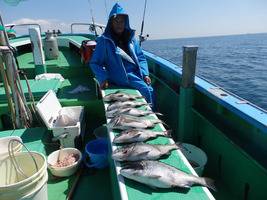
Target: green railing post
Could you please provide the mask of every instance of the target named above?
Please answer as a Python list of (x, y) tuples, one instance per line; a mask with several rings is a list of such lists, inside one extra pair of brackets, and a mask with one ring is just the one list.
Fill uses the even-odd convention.
[(183, 46), (183, 60), (182, 75), (182, 79), (180, 88), (179, 105), (179, 126), (178, 139), (179, 141), (188, 142), (192, 142), (193, 138), (193, 124), (192, 109), (193, 101), (194, 83), (196, 64), (197, 51), (198, 47), (196, 46)]

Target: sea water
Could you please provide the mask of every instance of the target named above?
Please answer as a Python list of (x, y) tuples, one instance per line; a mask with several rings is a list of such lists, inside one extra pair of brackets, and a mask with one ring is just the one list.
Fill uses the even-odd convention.
[(265, 34), (249, 34), (241, 35), (221, 36), (178, 39), (152, 40), (148, 40), (142, 44), (143, 49), (162, 57), (180, 66), (182, 63), (182, 47), (185, 45), (195, 45), (199, 46), (197, 58), (197, 65), (196, 74), (243, 98), (264, 109), (267, 110), (267, 33)]

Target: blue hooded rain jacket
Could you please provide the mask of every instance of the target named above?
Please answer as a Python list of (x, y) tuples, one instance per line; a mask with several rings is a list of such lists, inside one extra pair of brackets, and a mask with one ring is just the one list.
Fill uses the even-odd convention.
[[(95, 50), (90, 61), (90, 66), (100, 84), (107, 80), (109, 82), (119, 86), (130, 87), (139, 90), (141, 94), (145, 97), (148, 103), (154, 104), (154, 99), (153, 88), (149, 85), (144, 82), (144, 77), (149, 75), (149, 73), (146, 59), (138, 43), (134, 38), (134, 31), (130, 28), (128, 15), (117, 2), (113, 7), (110, 13), (108, 22), (106, 28), (104, 32), (101, 36), (97, 38), (97, 45)], [(127, 53), (117, 46), (112, 36), (111, 18), (116, 15), (125, 15), (125, 30), (130, 34), (128, 45), (128, 53)]]

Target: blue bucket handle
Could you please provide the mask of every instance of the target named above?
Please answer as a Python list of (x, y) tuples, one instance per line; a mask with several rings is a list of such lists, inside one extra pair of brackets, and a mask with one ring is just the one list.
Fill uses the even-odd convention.
[[(86, 162), (86, 158), (87, 158), (86, 152), (85, 151), (82, 155), (82, 159), (84, 164), (89, 168), (97, 167), (98, 165), (98, 163), (93, 164), (89, 164)], [(89, 155), (88, 157), (90, 158)]]

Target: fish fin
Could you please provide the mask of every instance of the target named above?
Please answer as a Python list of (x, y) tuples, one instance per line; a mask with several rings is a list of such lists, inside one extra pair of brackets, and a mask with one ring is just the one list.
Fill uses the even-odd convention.
[(162, 177), (159, 175), (149, 175), (149, 177), (153, 179), (158, 179)]
[(121, 92), (122, 91), (118, 90), (113, 93), (110, 94), (116, 94)]
[(161, 121), (161, 123), (169, 128), (168, 124), (164, 123), (166, 122)]
[(169, 127), (165, 122), (159, 119), (156, 119), (151, 121), (155, 124), (161, 123), (166, 126)]
[(136, 135), (131, 138), (137, 138), (142, 134), (136, 134)]
[(158, 188), (154, 186), (148, 185), (148, 186), (154, 190), (158, 190)]
[(186, 188), (191, 188), (192, 185), (184, 184), (180, 185), (179, 186), (179, 187)]
[(213, 179), (204, 177), (202, 178), (203, 180), (203, 185), (213, 190), (213, 191), (217, 191), (216, 187), (215, 186), (215, 181)]
[(150, 151), (147, 151), (140, 153), (139, 156), (143, 156), (147, 155)]
[(122, 169), (121, 167), (121, 171), (123, 169), (129, 169), (142, 170), (144, 169), (144, 165), (143, 167), (142, 162), (141, 162), (135, 161), (137, 162), (125, 162), (121, 163)]

